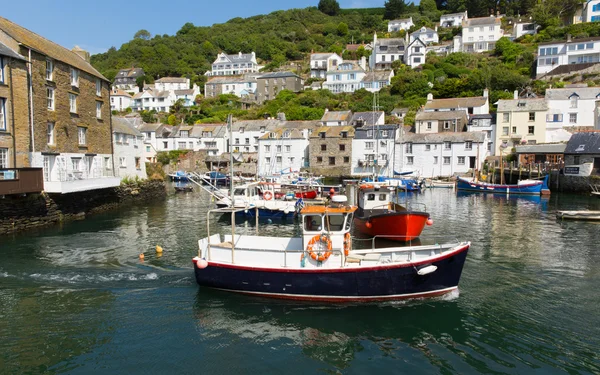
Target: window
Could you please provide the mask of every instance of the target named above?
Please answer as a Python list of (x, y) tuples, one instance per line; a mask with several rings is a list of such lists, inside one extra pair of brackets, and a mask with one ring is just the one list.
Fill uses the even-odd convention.
[(427, 122), (427, 130), (431, 130), (432, 128), (432, 122), (428, 121), (430, 122)]
[(79, 72), (77, 69), (73, 68), (71, 68), (70, 71), (70, 76), (71, 86), (78, 87), (79, 85)]
[(466, 141), (465, 144), (465, 150), (472, 150), (472, 141)]
[(503, 122), (505, 123), (509, 122), (510, 118), (510, 114), (508, 113), (503, 113)]
[(434, 156), (434, 160), (433, 164), (438, 164), (438, 156)]
[(443, 159), (443, 164), (448, 165), (450, 164), (451, 158), (448, 156), (444, 156)]
[(163, 143), (163, 147), (164, 149), (168, 149), (168, 141), (164, 141)]
[(266, 157), (265, 159), (267, 164), (270, 164), (271, 162), (271, 158), (270, 157)]
[(431, 149), (431, 145), (427, 144), (426, 146), (425, 144), (425, 151), (430, 151)]
[(151, 146), (146, 146), (146, 152), (151, 152)]
[(339, 147), (339, 151), (345, 151), (345, 144), (340, 144)]
[(529, 121), (535, 121), (535, 112), (529, 112)]
[(570, 113), (569, 116), (569, 123), (572, 124), (576, 124), (577, 122), (577, 113)]
[(102, 81), (100, 79), (96, 79), (96, 96), (102, 97)]
[(141, 170), (141, 164), (140, 157), (135, 157), (135, 167), (137, 170)]
[(327, 149), (327, 145), (323, 144), (321, 146), (321, 151), (326, 151)]
[(6, 104), (6, 99), (2, 98), (0, 98), (0, 130), (1, 130), (5, 131), (7, 127), (6, 113), (6, 109), (5, 102)]
[(71, 163), (73, 172), (74, 171), (80, 171), (81, 163), (81, 158), (71, 158)]
[(265, 145), (264, 148), (265, 148), (265, 152), (270, 152), (270, 145)]
[(282, 146), (281, 145), (277, 145), (276, 147), (276, 151), (277, 153), (281, 153), (282, 149)]
[(288, 162), (291, 164), (293, 164), (295, 159), (294, 157), (288, 157)]
[(126, 168), (126, 158), (124, 157), (119, 157), (119, 164), (120, 168)]
[(345, 131), (344, 131), (340, 133), (342, 139), (343, 138), (347, 138), (348, 133)]
[(83, 127), (78, 127), (78, 144), (81, 145), (85, 145), (86, 143), (86, 137), (87, 129)]
[(323, 160), (322, 157), (318, 156), (317, 159), (316, 157), (317, 163), (322, 163)]
[(276, 156), (276, 163), (281, 163), (282, 161), (282, 156)]
[(47, 123), (47, 143), (48, 145), (52, 145), (55, 143), (54, 140), (54, 132), (55, 124), (51, 122)]
[(77, 95), (69, 93), (69, 98), (70, 112), (73, 113), (77, 113)]
[(46, 60), (46, 80), (51, 81), (53, 80), (53, 61), (51, 60)]
[(575, 165), (579, 165), (580, 163), (580, 156), (574, 156), (574, 163)]
[(1, 55), (0, 57), (0, 83), (3, 83), (4, 81), (4, 59)]
[(460, 165), (464, 165), (465, 163), (465, 157), (463, 156), (458, 156), (457, 158), (459, 166)]
[(285, 147), (285, 151), (286, 153), (290, 153), (291, 151), (291, 145), (286, 145)]
[(414, 161), (414, 157), (412, 156), (407, 156), (407, 165), (412, 165)]
[(570, 108), (577, 108), (578, 106), (578, 97), (575, 95), (573, 95), (570, 99)]
[(546, 121), (549, 122), (562, 122), (563, 120), (563, 115), (561, 114), (548, 114), (546, 117)]
[(0, 168), (8, 168), (8, 149), (6, 148), (0, 148)]
[(96, 102), (96, 117), (99, 119), (101, 119), (102, 115), (102, 102)]
[(348, 164), (350, 162), (350, 158), (347, 156), (346, 155), (343, 159), (344, 164)]
[(410, 143), (406, 143), (405, 148), (406, 153), (408, 154), (412, 154), (413, 147), (412, 143), (408, 142)]
[(444, 124), (444, 129), (448, 130), (449, 128), (450, 130), (450, 121), (445, 121)]
[(54, 110), (55, 106), (54, 101), (54, 88), (47, 87), (47, 108), (50, 110)]
[(534, 126), (528, 126), (528, 133), (529, 135), (533, 135), (534, 133)]
[(320, 132), (319, 134), (319, 138), (325, 138), (326, 134), (326, 132)]
[(451, 149), (451, 142), (449, 141), (444, 141), (444, 149), (447, 150)]
[(335, 159), (337, 158), (333, 157), (329, 157), (328, 159), (329, 161), (329, 165), (335, 165)]
[(365, 145), (365, 149), (373, 149), (373, 142), (366, 142)]
[(516, 134), (517, 132), (517, 128), (518, 127), (514, 126), (512, 128), (512, 134)]

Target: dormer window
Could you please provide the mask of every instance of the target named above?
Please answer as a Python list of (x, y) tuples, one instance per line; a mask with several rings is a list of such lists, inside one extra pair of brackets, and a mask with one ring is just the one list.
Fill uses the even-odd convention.
[(242, 127), (239, 129), (239, 133), (244, 133), (244, 127)]
[(283, 138), (288, 138), (290, 137), (290, 133), (289, 131), (285, 131), (283, 134)]
[(180, 131), (180, 137), (185, 138), (189, 137), (189, 131), (185, 130), (181, 130), (183, 131)]
[(341, 134), (341, 138), (347, 138), (348, 133), (345, 131), (344, 131), (339, 134)]
[(260, 127), (260, 132), (263, 133), (265, 132), (265, 127), (263, 126)]
[(570, 98), (570, 108), (577, 108), (578, 106), (578, 96), (575, 94), (573, 94)]
[(520, 102), (516, 105), (518, 105), (518, 107), (525, 107), (526, 105), (526, 103), (524, 102)]
[(275, 132), (271, 132), (270, 134), (269, 132), (269, 138), (273, 139), (277, 137), (277, 134)]
[(326, 132), (320, 132), (319, 135), (320, 138), (325, 138), (326, 134)]

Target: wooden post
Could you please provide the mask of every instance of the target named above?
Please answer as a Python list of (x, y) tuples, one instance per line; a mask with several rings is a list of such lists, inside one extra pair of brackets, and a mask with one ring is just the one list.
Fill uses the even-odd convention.
[(538, 164), (538, 178), (541, 178), (541, 164)]

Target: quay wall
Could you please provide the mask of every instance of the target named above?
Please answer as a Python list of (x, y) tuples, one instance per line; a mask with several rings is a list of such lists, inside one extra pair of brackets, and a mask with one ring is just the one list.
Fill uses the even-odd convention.
[(150, 201), (161, 200), (166, 197), (166, 189), (163, 181), (147, 180), (137, 185), (122, 185), (116, 188), (102, 189), (66, 194), (48, 194), (44, 192), (37, 194), (29, 194), (25, 196), (15, 195), (9, 195), (0, 200), (0, 235), (9, 234), (52, 225), (73, 220), (82, 220), (88, 215), (113, 209), (126, 205), (137, 204)]
[(559, 175), (558, 188), (554, 183), (551, 187), (553, 190), (561, 192), (578, 193), (584, 193), (589, 194), (592, 190), (590, 185), (595, 185), (600, 186), (600, 176), (594, 175), (585, 177), (565, 175)]

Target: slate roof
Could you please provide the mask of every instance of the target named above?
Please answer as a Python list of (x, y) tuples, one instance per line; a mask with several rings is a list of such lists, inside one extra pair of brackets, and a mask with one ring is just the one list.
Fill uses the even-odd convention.
[(473, 18), (463, 19), (463, 27), (472, 27), (477, 26), (492, 25), (501, 24), (501, 18), (492, 16), (487, 16), (489, 17), (485, 17)]
[[(376, 53), (403, 53), (404, 49), (406, 43), (404, 39), (400, 38), (383, 38), (377, 40), (376, 49)], [(382, 52), (381, 48), (383, 47), (387, 47)]]
[[(341, 72), (345, 73), (348, 72), (363, 72), (365, 71), (360, 65), (358, 61), (352, 60), (347, 60), (342, 63), (338, 64), (338, 65), (335, 70), (328, 71), (327, 73), (328, 75), (333, 74), (337, 74)], [(350, 67), (349, 69), (346, 67)]]
[(116, 78), (136, 78), (144, 75), (144, 70), (141, 68), (131, 68), (127, 69), (122, 69), (117, 73)]
[(268, 119), (264, 120), (238, 120), (233, 122), (232, 127), (232, 131), (239, 132), (240, 128), (244, 127), (244, 131), (260, 131), (260, 127), (265, 127), (265, 131), (268, 132), (273, 130), (282, 125), (282, 121), (275, 119)]
[(391, 80), (392, 76), (392, 70), (383, 70), (381, 71), (368, 72), (363, 78), (361, 82), (385, 81)]
[(356, 126), (361, 119), (364, 123), (363, 126), (368, 126), (375, 125), (380, 118), (385, 116), (385, 113), (382, 111), (377, 111), (375, 112), (358, 112), (354, 113), (350, 122), (351, 125)]
[[(230, 61), (238, 63), (248, 63), (253, 62), (253, 54), (249, 54), (237, 53), (239, 54), (234, 54), (228, 55), (230, 54), (225, 54), (225, 55)], [(219, 63), (219, 62), (218, 58), (214, 63)]]
[(233, 76), (214, 76), (216, 77), (212, 77), (207, 80), (206, 84), (220, 84), (239, 83), (252, 82), (256, 82), (256, 77)]
[(445, 14), (440, 17), (440, 19), (445, 18), (450, 18), (460, 16), (465, 16), (465, 12), (461, 12), (457, 13)]
[(112, 123), (113, 133), (118, 133), (131, 135), (136, 136), (141, 136), (141, 132), (137, 129), (131, 125), (131, 124), (127, 119), (119, 117), (112, 117)]
[(588, 37), (584, 38), (573, 39), (570, 41), (562, 40), (564, 41), (559, 41), (547, 42), (539, 43), (538, 46), (562, 44), (575, 44), (579, 43), (586, 42), (600, 41), (600, 37)]
[(225, 124), (196, 124), (191, 131), (190, 134), (193, 137), (204, 138), (208, 138), (202, 136), (203, 132), (212, 132), (212, 134), (209, 138), (219, 138), (224, 137), (225, 133), (227, 132), (227, 128)]
[(467, 118), (467, 115), (465, 111), (447, 111), (427, 112), (419, 111), (415, 117), (415, 121), (440, 120), (449, 120), (460, 119), (466, 122)]
[(334, 55), (337, 55), (334, 53), (314, 53), (310, 55), (312, 61), (313, 60), (325, 60)]
[(537, 98), (535, 99), (523, 99), (501, 100), (497, 101), (497, 112), (521, 112), (540, 111), (544, 111), (548, 109), (547, 103), (544, 98)]
[(342, 132), (348, 132), (348, 138), (352, 138), (354, 136), (355, 130), (353, 126), (321, 126), (313, 131), (310, 138), (320, 138), (319, 133), (326, 132), (326, 138), (340, 138)]
[(589, 154), (600, 155), (600, 132), (582, 132), (573, 134), (568, 142), (566, 147), (564, 151), (565, 154)]
[(548, 144), (522, 145), (516, 145), (515, 148), (517, 154), (561, 154), (565, 151), (567, 144), (565, 143), (550, 143)]
[(109, 80), (105, 77), (90, 64), (77, 54), (29, 30), (0, 16), (0, 30), (1, 30), (15, 40), (26, 47), (30, 47), (51, 58), (65, 63), (80, 70), (107, 81)]
[(425, 110), (442, 109), (461, 108), (478, 107), (483, 106), (486, 102), (486, 97), (480, 96), (482, 97), (449, 98), (447, 99), (434, 99), (426, 103), (424, 108)]
[(155, 132), (164, 124), (156, 123), (142, 123), (142, 124), (138, 129), (139, 131), (144, 132)]
[(286, 71), (282, 72), (278, 72), (266, 73), (256, 78), (259, 79), (278, 78), (287, 77), (295, 77), (300, 78), (299, 76), (294, 73)]
[(176, 96), (187, 95), (192, 95), (194, 94), (194, 90), (192, 89), (185, 89), (183, 90), (174, 90), (174, 92)]
[[(263, 140), (270, 139), (302, 139), (304, 138), (301, 130), (297, 129), (288, 129), (281, 127), (273, 130), (261, 136), (259, 139), (265, 139)], [(282, 136), (287, 132), (288, 136), (286, 137)], [(270, 135), (273, 133), (274, 137)]]
[(415, 36), (423, 34), (432, 33), (436, 33), (437, 35), (437, 31), (434, 30), (430, 28), (426, 28), (426, 26), (424, 31), (423, 28), (421, 28), (414, 32), (409, 35), (414, 36)]
[(352, 112), (348, 110), (349, 111), (329, 111), (325, 112), (320, 121), (323, 122), (331, 122), (350, 121), (352, 116)]
[(164, 77), (155, 81), (155, 82), (166, 83), (187, 83), (187, 78), (183, 77)]
[(412, 17), (410, 18), (402, 19), (392, 20), (387, 23), (403, 23), (412, 22)]
[(0, 42), (0, 55), (1, 55), (21, 60), (26, 60), (26, 58), (22, 56), (18, 53), (7, 46)]
[(569, 88), (551, 89), (547, 89), (545, 95), (546, 100), (570, 100), (571, 95), (576, 94), (581, 100), (591, 99), (596, 100), (600, 94), (600, 87), (587, 87), (583, 88)]
[(125, 96), (131, 98), (133, 98), (134, 97), (127, 92), (126, 92), (120, 89), (114, 89), (110, 91), (110, 96), (116, 97), (117, 96)]
[[(371, 140), (375, 139), (384, 140), (391, 140), (395, 139), (395, 133), (398, 128), (398, 125), (378, 125), (374, 126), (367, 126), (356, 128), (355, 131), (354, 139), (358, 139)], [(375, 134), (368, 137), (368, 131), (376, 130), (382, 132), (380, 131), (387, 130), (389, 135), (385, 136)]]
[(405, 134), (402, 140), (405, 144), (407, 142), (418, 143), (441, 143), (445, 142), (460, 143), (467, 141), (480, 142), (478, 143), (484, 142), (486, 135), (484, 132), (446, 132), (442, 133), (433, 133), (421, 134), (409, 133)]

